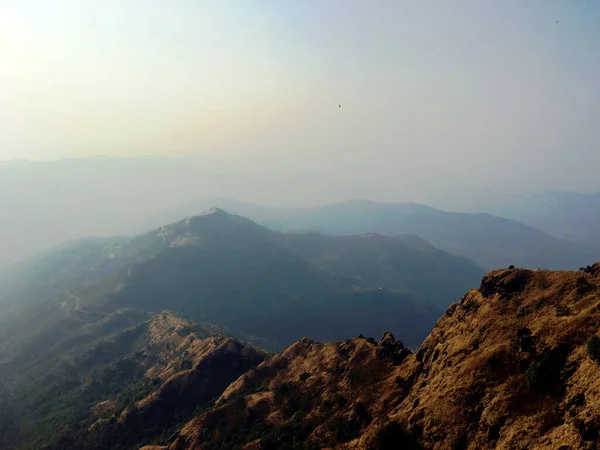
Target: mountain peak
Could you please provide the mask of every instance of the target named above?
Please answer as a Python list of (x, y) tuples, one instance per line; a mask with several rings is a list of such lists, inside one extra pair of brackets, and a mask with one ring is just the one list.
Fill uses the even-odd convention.
[(213, 218), (220, 217), (224, 218), (229, 217), (236, 217), (235, 215), (231, 214), (220, 208), (216, 207), (211, 207), (211, 208), (185, 218), (183, 222), (189, 223), (197, 219), (206, 218)]
[(195, 216), (201, 216), (220, 215), (231, 215), (222, 209), (217, 207), (212, 207), (207, 210), (200, 213)]
[(162, 227), (159, 232), (164, 235), (165, 233), (169, 236), (178, 235), (182, 233), (195, 235), (212, 229), (212, 232), (223, 231), (223, 228), (233, 227), (237, 228), (241, 227), (247, 230), (251, 230), (258, 231), (258, 230), (267, 231), (267, 229), (244, 217), (230, 213), (218, 207), (213, 207), (203, 212), (193, 215), (174, 223)]

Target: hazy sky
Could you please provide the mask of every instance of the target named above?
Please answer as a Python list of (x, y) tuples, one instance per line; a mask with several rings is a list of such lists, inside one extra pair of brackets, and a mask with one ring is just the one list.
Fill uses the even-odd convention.
[(47, 159), (94, 155), (189, 154), (232, 157), (262, 157), (336, 173), (341, 166), (357, 171), (364, 165), (378, 177), (397, 177), (410, 182), (479, 183), (497, 187), (508, 184), (521, 188), (600, 189), (600, 1), (537, 1), (265, 0), (247, 1), (157, 0), (0, 0), (0, 161), (14, 158)]

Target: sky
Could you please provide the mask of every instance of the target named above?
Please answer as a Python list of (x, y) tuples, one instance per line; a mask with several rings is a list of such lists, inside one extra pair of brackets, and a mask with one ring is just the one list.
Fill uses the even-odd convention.
[(94, 156), (182, 155), (237, 160), (264, 160), (286, 173), (296, 169), (335, 177), (362, 176), (367, 182), (394, 179), (405, 184), (471, 184), (526, 190), (561, 189), (600, 192), (600, 42), (600, 2), (589, 0), (570, 2), (549, 0), (511, 1), (305, 0), (206, 1), (198, 0), (0, 0), (0, 160), (24, 159), (41, 160)]

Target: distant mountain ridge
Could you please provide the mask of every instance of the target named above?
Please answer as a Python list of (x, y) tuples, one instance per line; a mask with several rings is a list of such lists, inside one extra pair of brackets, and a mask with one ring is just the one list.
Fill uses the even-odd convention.
[(573, 241), (594, 246), (600, 249), (600, 193), (594, 194), (586, 194), (567, 192), (547, 192), (539, 194), (513, 197), (490, 208), (490, 212), (514, 219), (544, 230), (552, 235)]
[(227, 205), (231, 211), (246, 216), (265, 226), (278, 231), (315, 231), (327, 234), (350, 234), (377, 233), (389, 236), (415, 234), (441, 249), (457, 255), (465, 256), (487, 270), (511, 265), (533, 268), (545, 268), (559, 270), (576, 269), (600, 258), (600, 248), (578, 244), (554, 237), (540, 230), (521, 223), (484, 213), (474, 214), (446, 212), (424, 205), (413, 203), (380, 203), (364, 200), (357, 200), (307, 209), (283, 209), (256, 206), (225, 199), (201, 199), (182, 208), (166, 213), (160, 217), (179, 217), (207, 203)]
[[(222, 202), (204, 204), (200, 207), (190, 208), (199, 196), (210, 198), (238, 198), (246, 202), (296, 208), (312, 205), (329, 204), (353, 198), (367, 197), (373, 200), (401, 203), (412, 202), (429, 205), (442, 210), (469, 213), (487, 213), (517, 221), (540, 229), (556, 237), (599, 247), (600, 211), (600, 193), (551, 192), (506, 194), (485, 187), (446, 185), (411, 185), (395, 177), (392, 172), (374, 182), (365, 183), (360, 171), (366, 170), (365, 166), (345, 167), (352, 172), (344, 174), (341, 166), (336, 162), (336, 171), (341, 177), (332, 177), (327, 173), (315, 175), (309, 166), (293, 164), (286, 157), (277, 161), (267, 158), (237, 158), (135, 157), (129, 158), (99, 157), (40, 162), (20, 161), (0, 164), (0, 248), (0, 269), (66, 242), (90, 236), (102, 237), (140, 233), (214, 206), (254, 219), (264, 225), (271, 225), (253, 216)], [(172, 210), (187, 211), (173, 216), (165, 215), (157, 221), (152, 219)], [(381, 171), (379, 166), (368, 169), (375, 176)], [(504, 190), (513, 190), (508, 179)]]
[(470, 213), (487, 213), (517, 221), (542, 230), (556, 237), (579, 243), (600, 247), (600, 192), (590, 192), (586, 193), (554, 190), (550, 190), (537, 193), (501, 193), (485, 187), (468, 187), (447, 186), (424, 188), (408, 187), (400, 194), (400, 198), (430, 205), (443, 210)]

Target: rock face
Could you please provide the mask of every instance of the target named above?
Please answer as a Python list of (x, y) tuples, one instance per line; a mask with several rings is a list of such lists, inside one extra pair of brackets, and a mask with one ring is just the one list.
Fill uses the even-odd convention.
[(163, 434), (175, 431), (178, 424), (193, 417), (196, 409), (208, 406), (210, 401), (220, 396), (227, 387), (241, 375), (259, 364), (267, 357), (267, 353), (244, 344), (231, 337), (220, 335), (207, 336), (215, 332), (214, 328), (193, 323), (164, 311), (147, 323), (148, 334), (147, 339), (148, 345), (144, 348), (141, 363), (145, 370), (145, 379), (155, 380), (154, 390), (140, 400), (132, 402), (123, 410), (116, 409), (111, 399), (94, 406), (93, 410), (98, 419), (86, 430), (66, 436), (55, 444), (44, 447), (50, 450), (99, 448), (106, 449), (136, 448), (140, 443), (162, 438)]
[(409, 349), (405, 348), (401, 341), (396, 341), (391, 333), (386, 332), (380, 341), (376, 351), (377, 356), (381, 359), (391, 362), (394, 366), (401, 364), (411, 353)]
[(135, 430), (147, 430), (153, 427), (159, 429), (169, 425), (178, 416), (189, 415), (198, 407), (218, 396), (241, 374), (261, 363), (265, 358), (266, 354), (251, 347), (246, 347), (238, 341), (229, 337), (215, 336), (196, 343), (196, 350), (202, 354), (192, 368), (178, 372), (170, 377), (151, 394), (137, 403), (134, 407), (123, 412), (118, 421), (118, 427), (123, 429), (130, 433)]
[(533, 271), (525, 269), (516, 269), (512, 268), (507, 271), (492, 272), (483, 277), (480, 289), (481, 294), (486, 297), (498, 294), (502, 296), (505, 296), (521, 292), (526, 286), (533, 273)]
[(572, 272), (531, 271), (516, 269), (499, 270), (486, 275), (479, 290), (472, 290), (449, 308), (416, 354), (411, 353), (388, 333), (378, 342), (360, 337), (343, 342), (322, 344), (303, 339), (240, 377), (227, 388), (212, 408), (192, 419), (170, 439), (167, 450), (230, 448), (259, 449), (299, 448), (412, 449), (594, 449), (600, 436), (600, 364), (591, 357), (595, 347), (587, 344), (600, 332), (600, 263), (587, 270)]
[[(212, 409), (191, 421), (176, 435), (168, 446), (169, 450), (205, 448), (304, 448), (334, 447), (338, 444), (355, 440), (368, 430), (378, 416), (384, 413), (381, 394), (394, 388), (394, 353), (385, 352), (385, 359), (378, 356), (379, 345), (370, 339), (356, 338), (344, 342), (323, 344), (304, 339), (245, 374), (229, 386)], [(400, 354), (407, 351), (388, 334), (384, 340), (386, 349), (400, 348)], [(290, 447), (299, 442), (304, 442), (304, 447)], [(407, 443), (414, 441), (406, 434)]]

